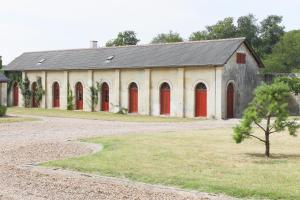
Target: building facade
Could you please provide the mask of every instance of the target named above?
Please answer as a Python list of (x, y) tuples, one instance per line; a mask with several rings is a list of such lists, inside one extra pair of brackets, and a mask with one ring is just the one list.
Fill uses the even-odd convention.
[[(42, 86), (45, 92), (39, 107), (48, 108), (67, 109), (67, 101), (68, 85), (74, 96), (74, 105), (77, 110), (91, 111), (91, 96), (90, 87), (99, 84), (101, 88), (98, 94), (99, 100), (96, 111), (118, 112), (120, 108), (126, 108), (131, 113), (136, 113), (144, 115), (183, 117), (199, 117), (223, 119), (227, 118), (240, 117), (245, 107), (251, 101), (253, 89), (259, 84), (258, 76), (259, 68), (264, 66), (244, 38), (232, 39), (152, 45), (103, 48), (97, 48), (35, 52), (24, 53), (9, 64), (4, 70), (9, 71), (21, 71), (23, 79), (28, 76), (31, 90), (35, 92), (37, 77), (41, 78)], [(9, 106), (23, 106), (21, 93), (18, 84), (14, 83), (9, 95)], [(36, 106), (33, 99), (32, 106)]]

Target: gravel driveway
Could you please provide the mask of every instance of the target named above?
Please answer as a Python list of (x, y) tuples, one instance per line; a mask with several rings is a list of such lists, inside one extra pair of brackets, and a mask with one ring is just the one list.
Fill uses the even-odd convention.
[(56, 159), (60, 159), (80, 155), (87, 154), (97, 150), (98, 146), (79, 143), (76, 139), (84, 137), (107, 135), (132, 133), (134, 132), (139, 133), (169, 131), (205, 129), (224, 127), (231, 127), (237, 120), (222, 121), (210, 120), (179, 123), (136, 123), (94, 120), (63, 118), (47, 117), (40, 117), (41, 121), (0, 124), (0, 199), (20, 199), (24, 200), (49, 199), (70, 199), (74, 200), (79, 199), (170, 199), (211, 199), (216, 200), (232, 198), (222, 196), (183, 190), (132, 182), (127, 180), (112, 178), (54, 169), (47, 169), (33, 165), (36, 163)]

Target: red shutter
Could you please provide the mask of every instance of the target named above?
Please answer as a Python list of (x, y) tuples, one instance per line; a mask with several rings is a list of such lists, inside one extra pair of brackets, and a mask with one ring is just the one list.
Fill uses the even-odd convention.
[(138, 89), (136, 85), (137, 84), (131, 84), (129, 90), (129, 113), (137, 113), (138, 111)]
[(56, 81), (53, 85), (53, 107), (56, 108), (60, 107), (60, 94), (59, 85)]
[(109, 87), (107, 83), (103, 83), (101, 89), (101, 110), (104, 111), (109, 111)]
[(237, 64), (245, 64), (246, 62), (246, 54), (244, 53), (237, 53), (236, 55), (237, 57), (237, 61), (236, 59)]
[(79, 81), (76, 85), (76, 109), (78, 110), (82, 110), (83, 108), (83, 87), (81, 83)]
[(196, 105), (195, 106), (195, 116), (198, 117), (206, 117), (207, 115), (207, 90), (205, 89), (196, 89), (195, 100)]
[(229, 84), (227, 88), (227, 118), (233, 118), (234, 116), (234, 88), (232, 84)]
[(160, 114), (165, 115), (169, 115), (170, 113), (170, 88), (168, 84), (166, 83), (164, 83), (161, 88), (160, 91)]

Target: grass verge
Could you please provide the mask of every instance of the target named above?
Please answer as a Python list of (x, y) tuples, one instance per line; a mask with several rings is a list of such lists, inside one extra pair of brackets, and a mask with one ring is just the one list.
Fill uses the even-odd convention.
[(231, 135), (232, 129), (218, 129), (214, 130), (200, 130), (196, 132), (165, 133), (159, 134), (113, 136), (102, 137), (98, 138), (85, 139), (84, 142), (101, 143), (104, 147), (103, 151), (92, 155), (44, 163), (43, 166), (51, 166), (108, 176), (127, 178), (131, 180), (155, 184), (160, 184), (188, 189), (217, 193), (223, 193), (228, 195), (237, 197), (279, 199), (286, 199), (291, 200), (300, 199), (300, 141), (298, 138), (290, 137), (286, 134), (278, 134), (272, 135), (271, 142), (272, 140), (271, 148), (272, 158), (268, 159), (263, 157), (264, 145), (254, 140), (249, 140), (240, 145), (234, 144)]
[(0, 124), (5, 123), (9, 123), (22, 122), (33, 121), (37, 121), (38, 119), (26, 117), (22, 117), (8, 116), (3, 116), (5, 117), (0, 117)]
[(125, 115), (106, 112), (93, 112), (77, 111), (73, 111), (53, 109), (32, 108), (28, 108), (10, 107), (7, 112), (11, 114), (28, 115), (38, 116), (59, 117), (73, 118), (90, 119), (100, 120), (115, 121), (119, 121), (142, 122), (186, 122), (191, 121), (196, 119), (183, 118), (175, 117), (161, 117), (142, 115), (130, 115), (132, 114)]

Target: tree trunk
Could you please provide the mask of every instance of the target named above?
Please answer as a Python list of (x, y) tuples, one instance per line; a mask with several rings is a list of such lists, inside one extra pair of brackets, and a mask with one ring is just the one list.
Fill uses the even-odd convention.
[(270, 144), (269, 137), (269, 133), (265, 133), (265, 155), (266, 157), (270, 157)]
[(270, 157), (270, 142), (269, 138), (270, 134), (270, 122), (271, 116), (269, 115), (267, 119), (267, 127), (265, 133), (265, 155), (266, 157)]

